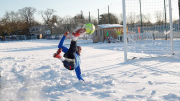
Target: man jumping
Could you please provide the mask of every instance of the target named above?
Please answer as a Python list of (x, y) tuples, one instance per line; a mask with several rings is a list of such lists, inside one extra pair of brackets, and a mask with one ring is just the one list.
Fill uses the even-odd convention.
[[(78, 31), (72, 33), (73, 36), (73, 40), (72, 38), (69, 50), (68, 48), (63, 46), (64, 41), (66, 37), (69, 33), (70, 32), (65, 32), (65, 33), (60, 42), (58, 46), (59, 49), (58, 49), (56, 53), (54, 53), (53, 57), (56, 58), (57, 58), (62, 61), (63, 64), (65, 68), (69, 70), (74, 70), (74, 68), (78, 79), (83, 81), (85, 80), (81, 77), (81, 73), (80, 64), (81, 63), (80, 56), (82, 49), (80, 46), (77, 46), (77, 40), (79, 36), (80, 35), (85, 33), (87, 31), (84, 29), (81, 29), (77, 30)], [(62, 50), (65, 53), (63, 57), (61, 54)]]

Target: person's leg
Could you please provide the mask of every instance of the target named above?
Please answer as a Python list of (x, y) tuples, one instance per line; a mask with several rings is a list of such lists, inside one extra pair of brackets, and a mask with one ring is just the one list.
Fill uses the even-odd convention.
[(77, 42), (73, 40), (72, 39), (69, 50), (64, 54), (64, 57), (67, 58), (71, 59), (75, 59), (75, 54), (77, 50)]
[(70, 47), (68, 51), (68, 52), (65, 53), (64, 56), (65, 57), (73, 59), (75, 58), (75, 54), (77, 50), (77, 40), (79, 36), (80, 35), (85, 33), (87, 31), (84, 29), (78, 29), (77, 31), (72, 33), (73, 36)]
[(60, 41), (58, 45), (58, 48), (62, 48), (63, 46), (64, 41), (66, 37), (64, 36), (63, 36)]

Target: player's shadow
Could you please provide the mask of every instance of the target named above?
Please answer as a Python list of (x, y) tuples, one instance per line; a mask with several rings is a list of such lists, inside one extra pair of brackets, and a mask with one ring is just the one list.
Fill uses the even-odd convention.
[(10, 50), (0, 51), (3, 52), (18, 52), (29, 51), (33, 51), (42, 50), (53, 49), (57, 49), (57, 45), (52, 45), (50, 46), (46, 46), (36, 47), (38, 48), (30, 47), (29, 49), (29, 47), (25, 49), (20, 48), (22, 49), (19, 49)]
[[(27, 47), (24, 49), (22, 48), (18, 49), (14, 48), (13, 50), (13, 48), (10, 50), (5, 50), (0, 52), (17, 52), (30, 51), (44, 50), (53, 49), (58, 49), (58, 45), (52, 45), (50, 46), (45, 46), (31, 47)], [(64, 46), (68, 48), (69, 46), (69, 44), (64, 44)]]
[[(118, 70), (118, 68), (126, 67), (126, 65), (130, 65), (135, 66), (138, 68), (133, 68), (129, 70), (125, 71), (119, 71), (118, 75), (119, 74), (123, 74), (123, 75), (128, 73), (132, 73), (134, 71), (141, 70), (139, 69), (144, 69), (149, 70), (155, 73), (156, 74), (168, 74), (173, 75), (180, 76), (180, 72), (175, 71), (171, 71), (160, 69), (159, 69), (156, 67), (162, 66), (166, 66), (166, 64), (168, 65), (174, 63), (179, 63), (179, 60), (174, 59), (172, 58), (165, 57), (165, 59), (162, 59), (162, 57), (160, 58), (156, 58), (150, 59), (152, 58), (146, 59), (142, 59), (132, 60), (128, 60), (128, 62), (123, 62), (118, 64), (110, 65), (105, 66), (97, 68), (87, 70), (84, 72), (91, 72), (95, 73), (95, 72), (99, 73), (103, 73), (104, 72), (114, 70), (112, 69)], [(147, 62), (151, 63), (151, 61), (159, 61), (157, 62), (162, 64), (154, 64), (150, 65), (148, 64), (140, 65), (136, 62)], [(173, 60), (171, 62), (170, 58), (171, 59)]]
[(116, 69), (120, 67), (121, 66), (126, 65), (126, 63), (119, 63), (121, 64), (117, 64), (105, 66), (93, 69), (87, 70), (84, 72), (101, 72), (113, 69)]
[[(170, 62), (165, 64), (163, 63), (159, 64), (147, 65), (140, 65), (136, 63), (130, 64), (141, 68), (144, 68), (145, 69), (153, 72), (153, 74), (167, 74), (171, 75), (180, 76), (180, 72), (175, 71), (177, 70), (172, 71), (168, 70), (159, 69), (156, 67), (162, 66), (166, 66), (166, 64), (168, 65), (173, 62)], [(153, 59), (153, 61), (154, 61), (154, 60)], [(164, 62), (164, 61), (163, 60), (163, 62)], [(174, 60), (174, 62), (175, 62), (175, 61)], [(179, 64), (179, 66), (180, 66), (180, 65)]]

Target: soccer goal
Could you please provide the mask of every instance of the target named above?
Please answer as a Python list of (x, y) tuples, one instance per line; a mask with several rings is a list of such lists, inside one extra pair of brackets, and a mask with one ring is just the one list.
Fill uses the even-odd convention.
[(142, 58), (161, 57), (166, 56), (170, 56), (174, 55), (175, 51), (176, 52), (180, 50), (176, 50), (176, 47), (180, 46), (178, 42), (180, 38), (179, 25), (179, 19), (178, 0), (122, 0), (123, 14), (123, 26), (124, 32), (123, 36), (124, 46), (124, 50), (125, 62), (129, 59)]

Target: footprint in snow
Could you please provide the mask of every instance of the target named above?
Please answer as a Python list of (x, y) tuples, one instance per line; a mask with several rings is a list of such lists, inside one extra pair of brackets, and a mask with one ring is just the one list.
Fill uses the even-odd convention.
[(140, 92), (146, 89), (144, 86), (142, 89), (135, 90), (135, 92)]
[(149, 76), (142, 76), (139, 78), (144, 79), (148, 77)]
[(152, 90), (151, 95), (153, 95), (157, 92), (155, 90)]
[(149, 86), (150, 85), (152, 85), (154, 84), (150, 81), (148, 81)]

